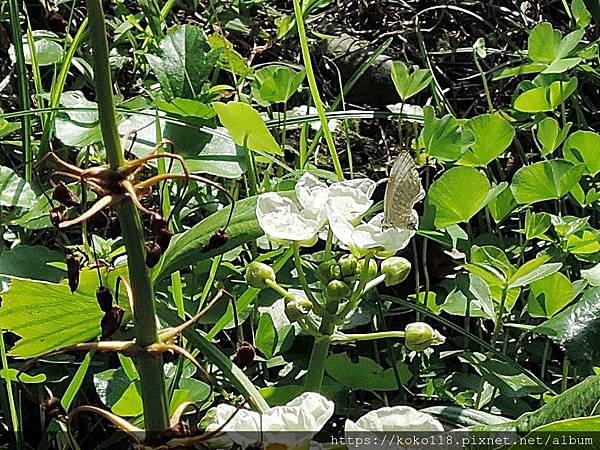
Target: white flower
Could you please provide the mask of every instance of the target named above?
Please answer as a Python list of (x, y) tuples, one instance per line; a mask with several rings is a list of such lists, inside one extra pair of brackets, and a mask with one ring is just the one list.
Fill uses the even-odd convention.
[(299, 443), (305, 443), (320, 431), (333, 414), (335, 404), (317, 393), (311, 392), (306, 392), (283, 406), (273, 407), (263, 414), (245, 409), (238, 410), (231, 405), (221, 404), (216, 407), (213, 422), (206, 427), (207, 433), (216, 430), (226, 423), (222, 430), (234, 442), (244, 448), (261, 441), (266, 449), (271, 445), (279, 449), (291, 449), (297, 447)]
[(334, 236), (354, 253), (360, 255), (372, 249), (381, 254), (390, 255), (406, 247), (416, 232), (411, 229), (403, 229), (383, 226), (383, 213), (378, 214), (371, 219), (368, 223), (362, 223), (355, 227), (344, 217), (338, 213), (333, 213), (329, 215), (329, 223)]
[(314, 238), (319, 230), (322, 226), (322, 222), (314, 218), (307, 217), (300, 212), (292, 200), (273, 192), (260, 195), (257, 201), (256, 214), (259, 224), (269, 239), (279, 243), (284, 243), (288, 241), (309, 241)]
[[(427, 414), (408, 406), (398, 406), (394, 407), (386, 407), (369, 412), (360, 418), (355, 422), (347, 419), (345, 423), (345, 433), (346, 439), (353, 437), (351, 433), (356, 433), (366, 440), (370, 433), (375, 433), (386, 432), (390, 433), (413, 432), (441, 432), (445, 430), (442, 425), (438, 420)], [(382, 449), (395, 449), (399, 448), (397, 443), (386, 446), (384, 442), (383, 445), (366, 446), (361, 448), (369, 449), (373, 448)], [(378, 444), (382, 444), (381, 439), (371, 439), (371, 442), (378, 442)]]
[(279, 243), (286, 243), (290, 241), (299, 241), (303, 243), (309, 243), (324, 226), (330, 214), (339, 214), (347, 220), (355, 222), (370, 208), (373, 202), (370, 198), (375, 188), (375, 182), (366, 178), (338, 182), (329, 186), (306, 171), (296, 184), (295, 192), (301, 211), (292, 200), (275, 193), (262, 194), (258, 199), (256, 213), (260, 226), (270, 240)]

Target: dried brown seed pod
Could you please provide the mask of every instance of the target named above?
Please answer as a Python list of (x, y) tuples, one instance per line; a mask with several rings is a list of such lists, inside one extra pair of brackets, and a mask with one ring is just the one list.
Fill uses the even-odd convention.
[(113, 297), (111, 293), (109, 288), (105, 286), (99, 286), (96, 291), (96, 299), (99, 306), (102, 311), (106, 313), (106, 312), (110, 311), (112, 307)]
[(148, 241), (145, 245), (146, 255), (146, 265), (150, 268), (154, 267), (159, 261), (162, 254), (162, 250), (160, 246), (156, 242), (152, 241)]
[(207, 252), (214, 249), (218, 248), (225, 244), (229, 240), (229, 236), (225, 229), (218, 229), (210, 238), (208, 243), (202, 247), (202, 252)]
[(42, 402), (41, 405), (42, 409), (46, 415), (47, 418), (53, 418), (62, 421), (66, 420), (67, 414), (62, 404), (60, 399), (57, 397), (50, 397)]
[(73, 253), (69, 253), (66, 255), (67, 273), (69, 285), (71, 292), (75, 292), (79, 284), (79, 276), (82, 262), (84, 261), (84, 255), (80, 252), (75, 252)]
[(105, 313), (100, 323), (102, 332), (101, 337), (102, 340), (107, 339), (113, 335), (120, 327), (124, 316), (124, 310), (120, 307), (115, 305), (111, 307), (111, 309)]
[(50, 220), (53, 226), (58, 228), (60, 223), (64, 221), (66, 218), (67, 208), (63, 205), (61, 204), (51, 208), (50, 213)]
[(72, 207), (80, 205), (80, 201), (78, 198), (63, 182), (59, 182), (55, 187), (52, 195), (52, 199), (57, 201), (63, 205), (67, 207)]
[(236, 354), (233, 361), (236, 365), (243, 369), (251, 366), (254, 360), (255, 356), (255, 352), (254, 348), (252, 344), (246, 341), (242, 341), (238, 343), (237, 350)]
[(168, 228), (164, 228), (160, 230), (155, 234), (155, 241), (161, 249), (163, 253), (166, 251), (173, 236), (173, 232), (171, 232)]

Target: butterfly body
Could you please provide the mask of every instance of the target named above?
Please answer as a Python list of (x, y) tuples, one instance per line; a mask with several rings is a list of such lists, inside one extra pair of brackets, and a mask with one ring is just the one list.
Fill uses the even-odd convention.
[(423, 199), (425, 195), (416, 166), (412, 157), (407, 151), (402, 151), (397, 158), (392, 167), (385, 193), (384, 202), (384, 218), (383, 225), (387, 227), (393, 227), (403, 229), (416, 229), (418, 225), (418, 217), (413, 208), (416, 203)]

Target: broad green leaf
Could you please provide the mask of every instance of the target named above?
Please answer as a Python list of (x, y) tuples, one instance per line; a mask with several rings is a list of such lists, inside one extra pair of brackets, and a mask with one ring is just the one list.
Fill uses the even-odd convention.
[(585, 32), (584, 30), (575, 30), (564, 37), (561, 41), (559, 47), (557, 51), (556, 58), (559, 59), (565, 58), (571, 54), (571, 53), (576, 47), (584, 36)]
[(219, 58), (219, 52), (211, 50), (210, 46), (200, 27), (186, 24), (174, 27), (160, 42), (158, 55), (146, 54), (146, 58), (152, 70), (155, 74), (161, 86), (163, 94), (168, 101), (178, 97), (192, 99), (202, 93), (202, 89)]
[(156, 106), (164, 112), (176, 114), (182, 117), (196, 117), (206, 119), (214, 117), (215, 113), (211, 107), (205, 103), (196, 100), (181, 98), (174, 98), (170, 103), (160, 99), (156, 99), (155, 102)]
[[(63, 47), (53, 39), (59, 39), (56, 34), (42, 30), (32, 31), (35, 50), (35, 60), (37, 66), (46, 66), (56, 64), (62, 61), (63, 57)], [(26, 64), (33, 64), (32, 54), (27, 36), (26, 35), (22, 37), (23, 47), (23, 54)], [(14, 45), (11, 44), (8, 50), (9, 56), (12, 61), (16, 61)]]
[(199, 154), (185, 159), (190, 170), (196, 172), (202, 172), (225, 178), (239, 178), (246, 172), (247, 168), (243, 148), (236, 144), (229, 136), (226, 129), (218, 127), (215, 131), (210, 140)]
[(586, 280), (590, 285), (595, 286), (600, 286), (600, 263), (599, 263), (587, 269), (581, 270), (581, 274), (582, 278)]
[(504, 189), (498, 196), (493, 199), (488, 203), (487, 207), (496, 223), (502, 222), (518, 205), (510, 189)]
[[(214, 234), (225, 226), (230, 210), (229, 206), (222, 209), (206, 218), (185, 232), (175, 235), (163, 257), (162, 263), (157, 267), (153, 276), (156, 281), (176, 271), (204, 260), (226, 252), (262, 236), (263, 232), (258, 223), (255, 212), (256, 206), (256, 197), (250, 197), (243, 200), (236, 202), (232, 219), (227, 229), (227, 239), (220, 245), (212, 248), (209, 244), (211, 239)], [(290, 196), (294, 195), (292, 191), (286, 191), (279, 194)]]
[(553, 29), (552, 24), (545, 22), (541, 22), (532, 29), (528, 38), (528, 55), (531, 60), (535, 62), (540, 62), (549, 64), (556, 59), (561, 40), (561, 36), (560, 31)]
[(485, 245), (483, 246), (473, 246), (471, 249), (471, 261), (478, 263), (485, 263), (502, 272), (503, 278), (508, 279), (513, 275), (516, 269), (510, 262), (505, 252), (500, 248), (490, 245)]
[(392, 63), (392, 79), (398, 93), (403, 102), (418, 93), (430, 84), (432, 78), (431, 73), (428, 69), (421, 69), (415, 66), (411, 70), (406, 64), (400, 61), (396, 61)]
[(525, 235), (527, 240), (531, 240), (535, 238), (539, 238), (543, 236), (546, 231), (550, 228), (551, 224), (551, 218), (549, 214), (545, 213), (533, 213), (529, 210), (527, 210), (525, 218)]
[[(75, 292), (71, 293), (67, 279), (58, 284), (29, 280), (13, 279), (8, 291), (2, 294), (3, 300), (0, 310), (0, 322), (3, 328), (21, 337), (8, 354), (24, 358), (34, 357), (55, 349), (89, 340), (100, 334), (100, 321), (103, 315), (96, 301), (95, 293), (98, 286), (98, 273), (94, 270), (84, 269), (80, 275), (80, 284)], [(107, 273), (107, 285), (113, 286), (117, 276), (124, 274), (126, 268), (122, 267)], [(128, 308), (127, 302), (121, 302), (122, 308)]]
[(583, 165), (576, 165), (566, 160), (557, 159), (549, 161), (542, 161), (529, 166), (523, 167), (516, 172), (512, 180), (511, 189), (516, 200), (520, 203), (534, 203), (547, 200), (559, 199), (571, 190), (579, 180), (584, 170)]
[(299, 90), (305, 77), (305, 71), (296, 71), (286, 66), (274, 64), (257, 70), (254, 75), (254, 80), (252, 84), (252, 93), (259, 103), (266, 105), (274, 103), (284, 103), (288, 101), (292, 95)]
[[(530, 435), (528, 435), (523, 439), (527, 440), (528, 438), (537, 440), (536, 437), (537, 433), (541, 433), (544, 437), (551, 433), (557, 433), (556, 437), (550, 441), (550, 445), (543, 447), (549, 449), (563, 449), (565, 443), (569, 442), (577, 443), (584, 442), (580, 439), (587, 433), (596, 433), (600, 428), (600, 415), (594, 415), (594, 416), (574, 418), (557, 421), (546, 425), (541, 426), (533, 430)], [(561, 436), (569, 433), (573, 433), (572, 440), (562, 438)]]
[(571, 11), (575, 19), (577, 26), (582, 29), (587, 27), (591, 21), (591, 15), (585, 5), (583, 0), (573, 0), (571, 4)]
[(572, 68), (576, 66), (582, 61), (581, 58), (567, 58), (561, 59), (555, 61), (548, 66), (541, 74), (558, 74), (563, 73)]
[(0, 165), (0, 206), (8, 207), (31, 208), (35, 203), (37, 197), (28, 182), (21, 178), (11, 169)]
[(577, 87), (577, 79), (573, 78), (567, 82), (561, 81), (556, 81), (548, 86), (540, 86), (526, 91), (519, 95), (515, 101), (514, 106), (515, 109), (522, 112), (533, 113), (548, 111), (552, 111), (574, 93)]
[(542, 146), (542, 155), (545, 156), (555, 151), (565, 139), (573, 123), (569, 122), (561, 130), (557, 121), (551, 117), (547, 117), (540, 121), (537, 127), (537, 138)]
[(257, 111), (247, 104), (240, 102), (236, 102), (222, 103), (216, 102), (212, 104), (219, 117), (220, 121), (230, 134), (236, 143), (242, 147), (246, 141), (248, 147), (252, 150), (257, 150), (266, 152), (271, 154), (282, 155), (283, 153), (280, 147), (271, 134)]
[(426, 107), (424, 110), (424, 125), (422, 133), (423, 142), (429, 156), (433, 158), (449, 161), (458, 160), (463, 150), (462, 139), (461, 121), (449, 114), (439, 119), (436, 118), (432, 107)]
[(272, 358), (277, 342), (277, 332), (275, 328), (270, 314), (262, 314), (260, 317), (254, 340), (255, 347), (263, 353), (267, 359)]
[(457, 163), (468, 166), (486, 166), (505, 151), (510, 145), (515, 135), (515, 131), (509, 122), (500, 116), (495, 114), (484, 114), (471, 119), (466, 123), (464, 127), (472, 132), (475, 141), (468, 150), (463, 153)]
[(58, 282), (66, 276), (66, 272), (55, 267), (50, 266), (48, 263), (59, 262), (64, 262), (64, 255), (58, 252), (49, 249), (43, 246), (31, 246), (19, 245), (8, 251), (0, 253), (0, 275), (24, 279), (29, 279), (53, 282)]
[(567, 277), (558, 271), (546, 277), (531, 283), (531, 288), (527, 308), (528, 313), (533, 317), (537, 317), (550, 318), (563, 309), (573, 299), (573, 286)]
[(81, 91), (69, 91), (61, 94), (60, 99), (60, 104), (67, 108), (86, 108), (90, 111), (67, 110), (63, 113), (59, 113), (55, 121), (55, 131), (56, 137), (66, 145), (74, 147), (82, 147), (94, 144), (101, 141), (101, 134), (96, 103), (87, 100)]
[(537, 73), (541, 72), (547, 68), (547, 65), (543, 63), (528, 63), (515, 67), (511, 67), (500, 70), (494, 74), (493, 79), (494, 81), (506, 78), (529, 74), (533, 73)]
[(557, 271), (562, 267), (562, 263), (546, 263), (551, 257), (547, 255), (542, 255), (532, 260), (528, 261), (520, 267), (517, 270), (508, 281), (509, 288), (513, 288), (525, 286), (535, 281), (545, 277)]
[(238, 52), (234, 48), (232, 43), (220, 32), (215, 32), (209, 36), (208, 41), (212, 50), (216, 53), (220, 55), (218, 59), (219, 67), (223, 68), (223, 69), (241, 76), (241, 77), (245, 77), (251, 74), (253, 70), (252, 68), (248, 66), (248, 61)]
[(600, 287), (594, 287), (586, 290), (582, 298), (576, 303), (557, 314), (549, 320), (537, 326), (533, 331), (539, 333), (549, 336), (555, 341), (561, 344), (564, 344), (575, 339), (579, 336), (584, 336), (587, 329), (596, 321), (600, 320)]
[(124, 417), (134, 417), (143, 413), (143, 407), (142, 400), (137, 387), (136, 383), (130, 382), (126, 389), (112, 406), (111, 409), (114, 414)]
[(563, 148), (564, 158), (576, 164), (584, 163), (587, 175), (594, 176), (600, 172), (600, 134), (590, 131), (578, 130), (569, 136), (564, 143)]
[(594, 230), (581, 230), (569, 235), (567, 239), (567, 252), (577, 255), (586, 255), (593, 254), (600, 251), (600, 233)]
[[(359, 389), (377, 391), (394, 391), (399, 388), (393, 368), (384, 369), (378, 364), (370, 358), (359, 356), (357, 363), (353, 363), (350, 359), (347, 353), (338, 353), (328, 357), (325, 363), (325, 367), (326, 373), (337, 381), (352, 389)], [(406, 365), (399, 363), (397, 367), (401, 382), (405, 383), (411, 378), (411, 374)]]
[(435, 208), (435, 224), (439, 229), (461, 222), (467, 222), (493, 198), (497, 195), (506, 187), (505, 183), (492, 189), (485, 175), (472, 167), (455, 167), (446, 172), (432, 184), (428, 193), (428, 203)]

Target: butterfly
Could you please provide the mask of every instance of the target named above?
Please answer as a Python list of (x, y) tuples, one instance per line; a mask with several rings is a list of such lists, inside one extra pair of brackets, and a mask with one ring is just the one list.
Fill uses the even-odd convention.
[(413, 209), (414, 205), (425, 197), (425, 192), (423, 189), (417, 168), (412, 157), (408, 151), (401, 151), (392, 167), (385, 193), (384, 202), (384, 216), (383, 225), (386, 227), (393, 227), (403, 229), (416, 229), (418, 222), (418, 217), (416, 213)]

